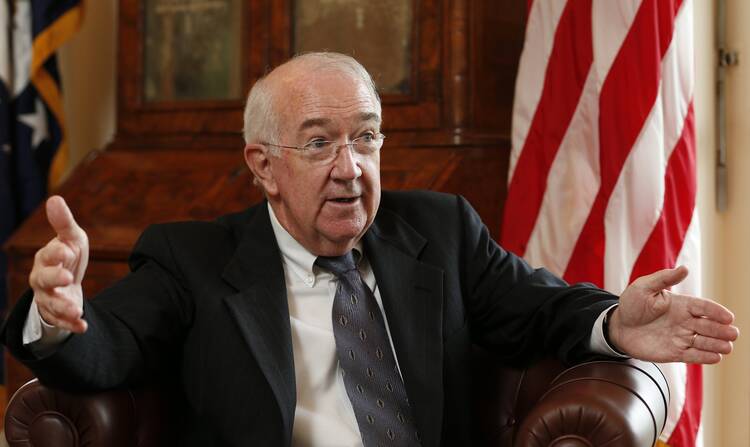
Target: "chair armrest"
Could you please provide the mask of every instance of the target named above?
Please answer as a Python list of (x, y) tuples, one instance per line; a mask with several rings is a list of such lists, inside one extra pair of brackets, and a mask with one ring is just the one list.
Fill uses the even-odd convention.
[[(530, 397), (535, 402), (521, 420), (514, 438), (514, 446), (534, 446), (563, 445), (571, 447), (600, 445), (615, 446), (653, 446), (664, 427), (669, 397), (668, 385), (662, 373), (654, 364), (635, 360), (622, 361), (597, 361), (580, 364), (565, 370), (552, 380), (543, 395)], [(521, 405), (527, 396), (519, 395), (517, 402)], [(527, 373), (531, 377), (532, 367)], [(525, 388), (522, 383), (520, 393)]]
[[(500, 368), (500, 377), (496, 368), (483, 368), (494, 376), (497, 388), (484, 388), (485, 401), (477, 402), (480, 417), (477, 423), (488, 432), (480, 437), (487, 445), (504, 445), (527, 446), (563, 445), (567, 447), (602, 445), (612, 447), (653, 445), (664, 427), (669, 394), (667, 383), (661, 371), (652, 363), (630, 360), (625, 362), (605, 361), (588, 362), (565, 369), (557, 362), (546, 360), (524, 371)], [(75, 394), (49, 388), (34, 380), (21, 387), (11, 398), (5, 417), (6, 436), (10, 447), (32, 445), (36, 447), (55, 446), (99, 445), (117, 447), (169, 445), (170, 428), (168, 407), (163, 391), (149, 389), (106, 391), (95, 393)]]
[(5, 434), (10, 447), (17, 446), (55, 447), (88, 445), (121, 447), (168, 445), (164, 442), (168, 430), (166, 404), (158, 391), (148, 389), (138, 390), (116, 390), (82, 394), (70, 393), (46, 387), (36, 379), (27, 383), (15, 392), (8, 405), (5, 417)]

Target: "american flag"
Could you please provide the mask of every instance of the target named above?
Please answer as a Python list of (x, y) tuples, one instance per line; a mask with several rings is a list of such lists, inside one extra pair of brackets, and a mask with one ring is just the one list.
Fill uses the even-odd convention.
[[(63, 130), (63, 106), (55, 51), (78, 29), (82, 15), (80, 0), (0, 0), (0, 121), (0, 246), (46, 196), (49, 178), (53, 183), (59, 180), (65, 167), (67, 153)], [(6, 306), (6, 257), (0, 250), (0, 309)]]
[[(588, 281), (619, 295), (634, 278), (664, 268), (687, 265), (692, 274), (674, 290), (700, 296), (700, 256), (698, 219), (696, 205), (695, 132), (693, 101), (693, 6), (691, 0), (529, 0), (525, 44), (519, 65), (514, 106), (509, 183), (501, 240), (504, 246), (527, 259), (533, 265), (546, 267), (571, 282)], [(670, 382), (671, 399), (667, 423), (659, 442), (674, 447), (701, 445), (700, 426), (702, 375), (699, 365), (670, 364), (661, 365)]]

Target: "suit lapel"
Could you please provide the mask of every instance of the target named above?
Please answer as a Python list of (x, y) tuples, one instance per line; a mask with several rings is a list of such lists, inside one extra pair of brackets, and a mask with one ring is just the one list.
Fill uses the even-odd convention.
[(285, 430), (286, 445), (290, 445), (296, 399), (296, 391), (290, 322), (283, 269), (278, 247), (270, 222), (266, 202), (263, 202), (250, 219), (234, 256), (224, 271), (223, 278), (240, 292), (227, 296), (225, 302), (236, 321), (244, 339), (255, 357), (278, 402)]
[(442, 335), (443, 271), (419, 261), (419, 255), (426, 245), (424, 238), (396, 215), (381, 209), (375, 222), (365, 237), (365, 249), (377, 281), (401, 372), (424, 445), (438, 445), (440, 440), (443, 409), (443, 352)]

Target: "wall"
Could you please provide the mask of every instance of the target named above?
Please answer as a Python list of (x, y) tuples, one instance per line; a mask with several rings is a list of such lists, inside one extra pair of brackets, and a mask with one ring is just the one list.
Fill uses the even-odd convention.
[[(716, 103), (715, 87), (716, 83), (716, 29), (715, 6), (712, 1), (695, 0), (693, 4), (694, 8), (695, 87), (694, 100), (696, 119), (696, 132), (698, 179), (698, 206), (701, 220), (703, 295), (722, 301), (723, 293), (720, 289), (721, 282), (717, 280), (722, 271), (721, 263), (723, 259), (720, 255), (723, 251), (719, 230), (721, 226), (720, 217), (715, 208), (715, 182), (714, 169), (716, 145), (716, 121), (715, 117)], [(707, 446), (724, 445), (719, 442), (721, 430), (722, 410), (720, 391), (721, 366), (708, 366), (703, 368), (704, 374), (704, 400), (703, 415), (704, 441)]]
[(741, 81), (749, 79), (748, 68), (741, 58), (749, 56), (743, 50), (750, 47), (750, 29), (743, 25), (750, 17), (750, 3), (745, 0), (727, 0), (727, 47), (741, 51), (740, 65), (729, 69), (727, 75), (727, 137), (729, 170), (728, 187), (728, 209), (720, 214), (716, 209), (716, 181), (715, 168), (717, 144), (716, 117), (716, 83), (717, 51), (716, 2), (712, 0), (694, 0), (695, 96), (698, 178), (698, 203), (701, 220), (703, 293), (730, 308), (735, 314), (742, 335), (735, 345), (733, 354), (725, 358), (720, 365), (704, 367), (704, 446), (750, 446), (750, 324), (750, 303), (745, 282), (750, 269), (750, 203), (745, 196), (750, 189), (750, 152), (745, 148), (750, 142), (749, 127), (744, 118), (750, 111), (750, 86)]
[(750, 141), (749, 124), (746, 117), (750, 115), (750, 68), (748, 64), (750, 53), (750, 30), (747, 25), (750, 15), (750, 3), (745, 0), (727, 0), (727, 47), (739, 51), (741, 57), (739, 65), (728, 70), (727, 77), (727, 134), (729, 175), (728, 182), (728, 209), (716, 219), (716, 244), (720, 248), (715, 257), (717, 290), (720, 300), (734, 311), (743, 337), (735, 346), (735, 351), (719, 368), (717, 380), (717, 394), (721, 410), (717, 417), (720, 422), (721, 437), (716, 439), (716, 443), (706, 445), (750, 446), (750, 323), (750, 304), (747, 281), (750, 271), (750, 202), (747, 195), (750, 190)]
[(81, 30), (61, 49), (59, 61), (63, 84), (64, 106), (70, 151), (69, 164), (67, 174), (91, 150), (104, 148), (113, 138), (115, 130), (116, 104), (116, 64), (117, 2), (112, 0), (85, 1), (84, 20)]

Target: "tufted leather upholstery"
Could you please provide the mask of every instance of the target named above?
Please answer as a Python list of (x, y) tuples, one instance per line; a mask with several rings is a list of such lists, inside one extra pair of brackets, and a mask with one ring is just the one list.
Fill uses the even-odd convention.
[(167, 409), (161, 394), (154, 390), (123, 390), (86, 394), (72, 394), (46, 387), (36, 380), (32, 380), (20, 388), (12, 397), (7, 409), (5, 434), (9, 445), (29, 447), (105, 446), (110, 447), (163, 446), (169, 437), (164, 428), (168, 426)]
[[(665, 379), (656, 366), (650, 363), (632, 360), (626, 362), (592, 361), (566, 369), (556, 360), (544, 360), (525, 370), (505, 368), (484, 350), (476, 349), (473, 358), (475, 391), (473, 411), (477, 428), (476, 445), (503, 446), (528, 446), (583, 447), (605, 445), (609, 447), (653, 445), (664, 426), (668, 399), (668, 389)], [(39, 447), (71, 447), (76, 446), (137, 447), (169, 445), (171, 427), (165, 398), (162, 392), (148, 389), (110, 391), (77, 395), (47, 388), (34, 379), (15, 393), (9, 404), (5, 417), (6, 436), (10, 446)]]

